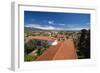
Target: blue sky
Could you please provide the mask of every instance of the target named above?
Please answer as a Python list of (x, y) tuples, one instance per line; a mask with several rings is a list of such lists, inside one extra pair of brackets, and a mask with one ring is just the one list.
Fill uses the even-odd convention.
[(52, 30), (80, 30), (86, 28), (84, 29), (89, 29), (90, 27), (90, 14), (75, 13), (65, 13), (51, 12), (43, 12), (29, 11), (24, 11), (24, 26), (26, 27), (30, 27), (42, 29), (47, 30), (47, 29)]

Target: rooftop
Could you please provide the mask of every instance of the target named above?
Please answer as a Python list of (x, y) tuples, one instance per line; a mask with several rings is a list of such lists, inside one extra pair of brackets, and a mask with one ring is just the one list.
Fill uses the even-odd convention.
[(30, 36), (27, 38), (32, 39), (43, 40), (52, 41), (56, 40), (56, 38), (47, 36)]
[(64, 41), (59, 41), (57, 45), (51, 46), (41, 55), (37, 58), (37, 61), (48, 60), (60, 60), (73, 59), (77, 59), (78, 58), (77, 55), (76, 50), (73, 43), (73, 40), (69, 39)]

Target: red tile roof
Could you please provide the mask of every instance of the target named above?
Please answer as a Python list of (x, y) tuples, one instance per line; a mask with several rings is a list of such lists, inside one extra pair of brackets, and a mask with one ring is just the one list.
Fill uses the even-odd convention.
[(27, 38), (32, 39), (45, 40), (52, 41), (56, 40), (56, 38), (47, 36), (30, 36)]
[(76, 49), (74, 47), (73, 41), (71, 40), (66, 40), (64, 41), (60, 41), (57, 45), (49, 47), (44, 53), (37, 58), (37, 61), (48, 60), (60, 60), (73, 59), (77, 59), (78, 57), (77, 56)]

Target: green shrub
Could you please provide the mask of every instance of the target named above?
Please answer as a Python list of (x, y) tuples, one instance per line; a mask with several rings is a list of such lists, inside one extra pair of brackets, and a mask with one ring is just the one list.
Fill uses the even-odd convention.
[(36, 60), (37, 57), (36, 56), (26, 55), (24, 57), (24, 61), (32, 61)]

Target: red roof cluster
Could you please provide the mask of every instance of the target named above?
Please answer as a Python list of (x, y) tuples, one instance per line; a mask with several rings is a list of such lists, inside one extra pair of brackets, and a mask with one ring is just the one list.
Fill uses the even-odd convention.
[(53, 41), (57, 39), (53, 37), (43, 36), (30, 36), (27, 38), (31, 39), (44, 40)]

